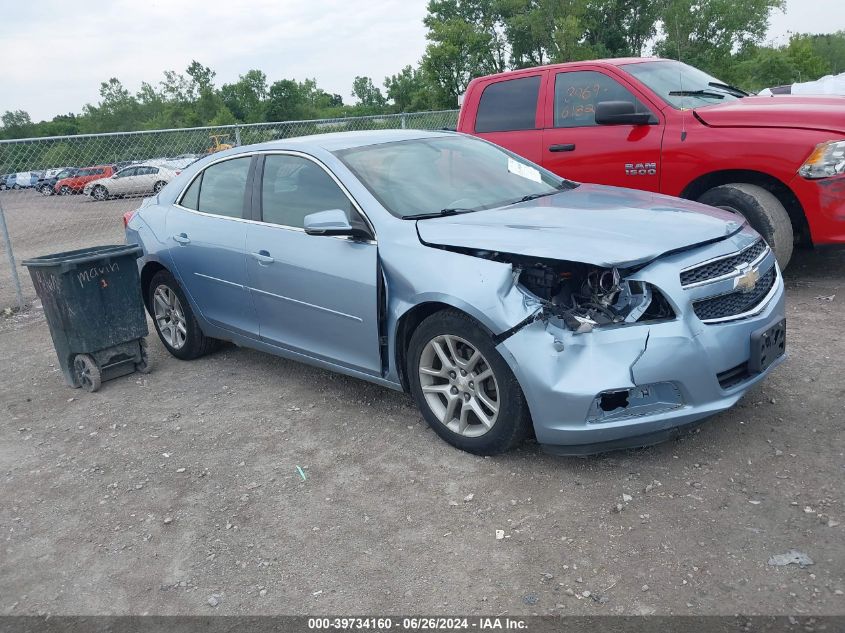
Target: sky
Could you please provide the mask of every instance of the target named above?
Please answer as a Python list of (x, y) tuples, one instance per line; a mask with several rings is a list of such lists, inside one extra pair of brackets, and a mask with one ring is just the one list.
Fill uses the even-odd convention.
[[(284, 77), (299, 80), (314, 78), (325, 91), (338, 94), (351, 103), (351, 84), (356, 75), (369, 75), (379, 87), (384, 78), (409, 64), (416, 65), (425, 50), (425, 0), (165, 0), (111, 0), (89, 4), (84, 0), (67, 4), (67, 0), (40, 0), (36, 12), (3, 7), (19, 0), (0, 0), (4, 23), (0, 35), (0, 59), (6, 60), (0, 98), (0, 111), (25, 109), (36, 122), (66, 112), (80, 112), (84, 103), (97, 103), (100, 82), (117, 76), (132, 93), (138, 90), (142, 81), (157, 83), (166, 69), (183, 72), (193, 58), (216, 71), (216, 85), (234, 81), (252, 67), (265, 71), (270, 83)], [(787, 0), (787, 11), (773, 16), (768, 38), (779, 44), (788, 41), (789, 32), (829, 32), (845, 28), (845, 0)]]

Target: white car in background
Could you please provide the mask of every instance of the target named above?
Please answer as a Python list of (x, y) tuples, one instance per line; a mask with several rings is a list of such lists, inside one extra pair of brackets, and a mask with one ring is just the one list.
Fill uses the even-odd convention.
[(179, 174), (178, 170), (160, 165), (142, 164), (125, 167), (110, 177), (93, 180), (85, 185), (83, 193), (96, 200), (106, 200), (111, 197), (148, 195), (157, 193), (172, 179)]

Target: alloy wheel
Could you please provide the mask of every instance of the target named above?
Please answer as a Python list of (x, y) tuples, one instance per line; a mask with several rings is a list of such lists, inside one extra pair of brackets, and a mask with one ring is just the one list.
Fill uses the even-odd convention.
[(168, 345), (174, 349), (179, 350), (185, 345), (187, 338), (186, 319), (179, 299), (173, 289), (163, 284), (157, 287), (154, 293), (154, 316), (157, 328)]
[(488, 432), (496, 423), (500, 407), (500, 391), (492, 368), (481, 352), (465, 339), (451, 335), (440, 335), (429, 341), (421, 353), (418, 370), (422, 392), (431, 410), (441, 423), (456, 434), (468, 437), (478, 437)]

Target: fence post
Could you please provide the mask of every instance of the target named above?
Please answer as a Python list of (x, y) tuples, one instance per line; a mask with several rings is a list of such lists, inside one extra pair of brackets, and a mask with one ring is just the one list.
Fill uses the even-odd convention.
[(406, 129), (407, 125), (406, 124), (407, 115), (403, 112), (401, 115), (401, 129)]
[(236, 127), (235, 130), (235, 145), (238, 147), (242, 146), (241, 145), (241, 132), (240, 127)]
[(19, 277), (12, 248), (11, 241), (9, 236), (2, 205), (0, 202), (0, 232), (2, 234), (9, 261), (13, 283), (15, 287), (18, 306), (18, 308), (22, 310), (24, 306), (22, 291)]

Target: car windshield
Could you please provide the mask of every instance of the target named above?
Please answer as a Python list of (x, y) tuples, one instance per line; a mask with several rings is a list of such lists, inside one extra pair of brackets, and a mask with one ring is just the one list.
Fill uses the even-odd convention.
[(661, 61), (639, 62), (621, 65), (625, 70), (638, 79), (661, 97), (669, 104), (676, 109), (692, 108), (732, 101), (744, 97), (746, 93), (717, 79), (698, 69), (678, 61), (663, 60)]
[(453, 136), (399, 141), (342, 150), (334, 152), (391, 214), (401, 218), (416, 218), (422, 216), (467, 212), (506, 205), (526, 199), (552, 194), (575, 185), (530, 162), (485, 141), (457, 135)]

